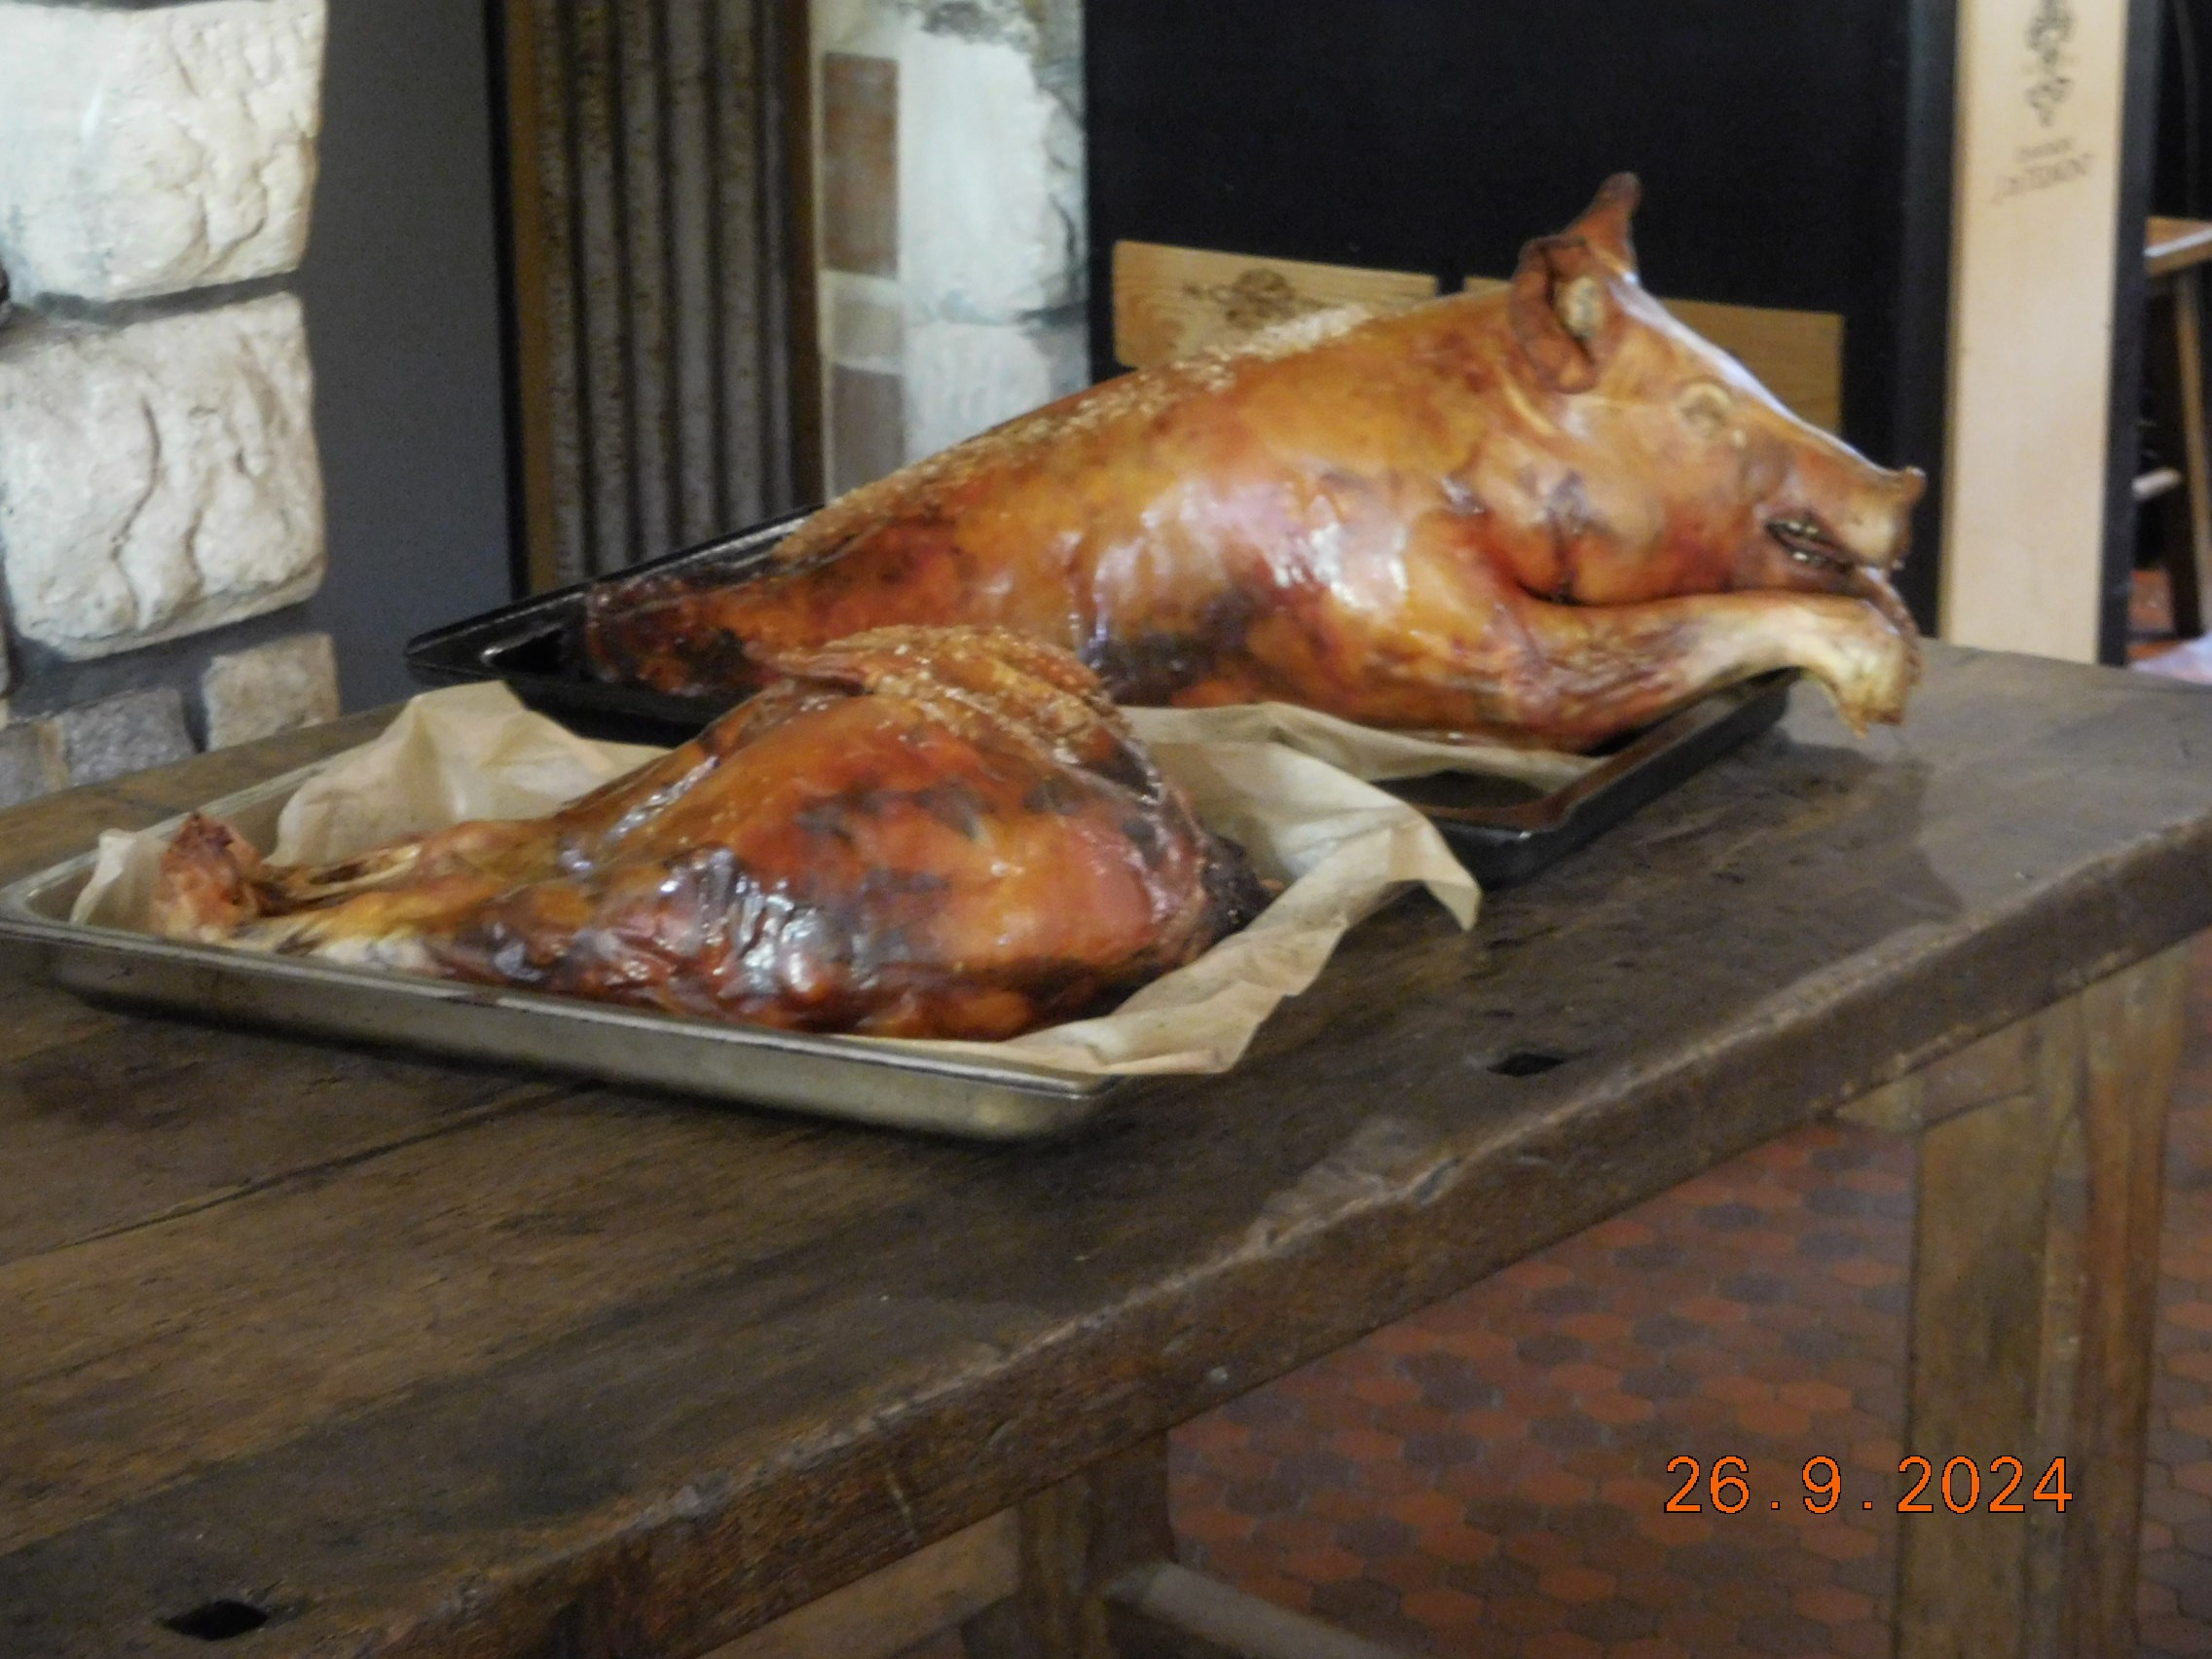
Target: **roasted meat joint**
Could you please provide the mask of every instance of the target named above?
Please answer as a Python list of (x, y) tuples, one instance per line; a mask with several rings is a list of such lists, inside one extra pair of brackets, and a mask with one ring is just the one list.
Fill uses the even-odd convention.
[(998, 625), (1077, 652), (1120, 701), (1198, 706), (1277, 698), (1374, 725), (1496, 735), (1584, 750), (1726, 683), (1790, 666), (1817, 678), (1854, 726), (1899, 719), (1917, 668), (1916, 634), (1887, 576), (1903, 556), (1921, 474), (1885, 470), (1788, 412), (1736, 362), (1684, 328), (1640, 286), (1629, 232), (1639, 189), (1621, 175), (1566, 233), (1531, 242), (1504, 291), (1455, 295), (1386, 317), (1339, 313), (1300, 319), (1236, 347), (1103, 384), (857, 490), (811, 517), (783, 543), (771, 574), (648, 573), (602, 584), (591, 595), (587, 645), (599, 676), (687, 694), (744, 694), (775, 673), (784, 653), (888, 623)]
[(1001, 631), (885, 628), (822, 647), (774, 651), (775, 680), (699, 737), (540, 820), (467, 823), (328, 866), (272, 866), (224, 824), (192, 817), (164, 855), (152, 905), (154, 930), (169, 937), (816, 1031), (992, 1040), (1090, 1012), (1194, 957), (1254, 916), (1267, 896), (1237, 848), (1208, 832), (1108, 704), (1093, 676), (1066, 653)]

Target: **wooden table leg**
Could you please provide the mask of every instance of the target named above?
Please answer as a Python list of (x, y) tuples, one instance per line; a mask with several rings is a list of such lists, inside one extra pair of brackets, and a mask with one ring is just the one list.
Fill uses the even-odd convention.
[(961, 1631), (969, 1659), (1409, 1659), (1406, 1655), (1250, 1596), (1174, 1563), (1167, 1508), (1166, 1441), (1142, 1444), (1019, 1505), (1019, 1587), (1014, 1596), (966, 1622)]
[[(1850, 1109), (1850, 1118), (1922, 1133), (1904, 1450), (1930, 1465), (1918, 1511), (1900, 1518), (1896, 1652), (1905, 1659), (2132, 1653), (2137, 1532), (2155, 1322), (2164, 1119), (2183, 1035), (2187, 955), (2181, 947), (2104, 981)], [(2033, 1495), (2061, 1457), (2067, 1503)]]
[[(2173, 275), (2171, 293), (2177, 414), (2183, 444), (2184, 487), (2178, 494), (2183, 511), (2168, 520), (2169, 526), (2186, 529), (2186, 548), (2168, 553), (2168, 570), (2174, 572), (2174, 612), (2177, 633), (2192, 638), (2204, 633), (2203, 606), (2212, 596), (2212, 453), (2208, 453), (2201, 304), (2201, 266), (2194, 266)], [(2187, 588), (2186, 613), (2183, 587)]]

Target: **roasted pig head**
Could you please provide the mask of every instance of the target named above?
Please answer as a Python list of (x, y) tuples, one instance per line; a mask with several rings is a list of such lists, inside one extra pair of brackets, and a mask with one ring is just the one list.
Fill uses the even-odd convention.
[(1094, 677), (1064, 652), (1001, 632), (891, 628), (812, 650), (779, 650), (762, 659), (777, 679), (692, 742), (538, 821), (472, 822), (327, 866), (271, 866), (224, 825), (189, 819), (164, 856), (153, 903), (154, 929), (172, 937), (800, 1029), (989, 1040), (1089, 1012), (1194, 957), (1256, 914), (1266, 896), (1239, 850), (1208, 833), (1107, 702)]
[(1078, 651), (1121, 700), (1199, 705), (1278, 697), (1376, 725), (1462, 731), (1585, 749), (1724, 683), (1787, 666), (1815, 675), (1856, 727), (1899, 718), (1918, 659), (1914, 626), (1890, 585), (1923, 478), (1879, 467), (1788, 413), (1735, 361), (1677, 322), (1640, 287), (1628, 230), (1638, 187), (1623, 174), (1566, 234), (1531, 242), (1502, 292), (1454, 295), (1380, 319), (1346, 312), (1301, 319), (1231, 349), (1105, 383), (853, 492), (810, 518), (782, 544), (773, 572), (739, 579), (699, 569), (601, 583), (588, 601), (587, 646), (602, 676), (689, 694), (743, 694), (780, 651), (890, 622), (996, 624)]

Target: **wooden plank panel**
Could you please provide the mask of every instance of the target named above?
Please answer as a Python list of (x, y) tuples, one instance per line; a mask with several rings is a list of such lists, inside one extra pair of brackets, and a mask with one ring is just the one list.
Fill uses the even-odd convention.
[(637, 522), (633, 502), (632, 389), (628, 380), (628, 301), (624, 254), (629, 230), (624, 210), (622, 71), (616, 15), (619, 0), (572, 0), (574, 225), (581, 344), (579, 398), (583, 432), (583, 486), (586, 538), (580, 558), (585, 571), (596, 573), (620, 568), (635, 557)]
[(2166, 1116), (2187, 1027), (2189, 951), (2181, 948), (2088, 988), (2083, 995), (2086, 1078), (2083, 1109), (2087, 1157), (2081, 1275), (2083, 1297), (2070, 1466), (2080, 1465), (2078, 1511), (2070, 1511), (2064, 1567), (2065, 1652), (2083, 1656), (2133, 1651), (2144, 1431), (2152, 1384)]
[(1268, 325), (1333, 307), (1355, 303), (1379, 311), (1396, 310), (1434, 296), (1438, 285), (1433, 276), (1335, 266), (1121, 240), (1113, 250), (1115, 348), (1118, 360), (1131, 368), (1149, 367), (1238, 339)]
[[(582, 1095), (518, 1115), (486, 1114), (457, 1132), (407, 1142), (305, 1184), (281, 1183), (218, 1205), (0, 1266), (0, 1554), (52, 1534), (196, 1470), (249, 1456), (330, 1421), (468, 1372), (622, 1308), (647, 1286), (656, 1297), (833, 1235), (922, 1188), (938, 1161), (888, 1135), (824, 1158), (820, 1135), (736, 1128), (725, 1111), (632, 1105)], [(232, 1088), (254, 1071), (250, 1045), (209, 1073)]]
[[(1844, 317), (1831, 313), (1665, 298), (1661, 303), (1686, 326), (1734, 356), (1787, 407), (1803, 420), (1829, 432), (1841, 431)], [(1462, 284), (1467, 292), (1488, 293), (1505, 289), (1505, 280), (1471, 276)]]
[[(1899, 1550), (1898, 1632), (1899, 1659), (2106, 1654), (2132, 1651), (2142, 1446), (2151, 1381), (2165, 1112), (2185, 1032), (2186, 950), (2172, 950), (2113, 977), (1936, 1067), (1920, 1092), (1923, 1101), (1979, 1102), (1933, 1122), (1922, 1143), (1905, 1451), (1928, 1458), (1930, 1518), (1905, 1525)], [(1981, 1497), (1952, 1514), (1939, 1485), (1949, 1461), (1972, 1458), (1976, 1475), (1958, 1474), (1957, 1497), (1978, 1478)], [(2020, 1465), (2015, 1514), (1991, 1510), (2001, 1457)], [(2068, 1507), (2028, 1496), (2061, 1456)]]
[(1844, 318), (1832, 313), (1670, 299), (1662, 302), (1680, 321), (1740, 360), (1783, 404), (1810, 424), (1832, 433), (1840, 430), (1842, 423), (1841, 384), (1844, 343)]
[(718, 175), (715, 130), (717, 55), (715, 0), (667, 0), (668, 255), (673, 313), (671, 463), (674, 473), (674, 535), (679, 544), (693, 544), (727, 527), (721, 505), (722, 461), (719, 453), (719, 307), (716, 223)]
[(798, 455), (790, 359), (811, 351), (812, 317), (793, 313), (782, 215), (798, 209), (786, 175), (794, 151), (783, 124), (804, 116), (781, 71), (781, 31), (804, 28), (803, 0), (501, 0), (506, 9), (520, 459), (532, 585), (577, 579), (749, 523), (796, 499)]
[[(774, 379), (780, 340), (814, 333), (813, 316), (786, 305), (780, 272), (781, 248), (767, 232), (784, 193), (778, 163), (783, 102), (774, 95), (776, 66), (768, 51), (770, 11), (777, 0), (713, 0), (716, 60), (716, 260), (719, 277), (716, 299), (715, 328), (718, 350), (719, 531), (750, 523), (789, 501), (791, 485), (786, 469), (773, 459), (782, 428), (791, 418), (788, 398)], [(757, 274), (753, 279), (738, 280), (738, 273)]]
[[(2063, 1188), (2079, 1182), (2082, 1142), (2075, 1115), (2083, 1086), (2080, 1009), (2070, 1000), (2035, 1020), (2031, 1037), (2035, 1058), (2030, 1088), (1949, 1119), (1922, 1138), (1904, 1447), (1931, 1461), (1931, 1481), (1918, 1498), (1934, 1512), (1901, 1529), (1897, 1621), (1899, 1659), (1965, 1659), (1968, 1654), (2026, 1658), (2035, 1633), (2047, 1630), (2062, 1524), (2048, 1506), (2024, 1497), (2066, 1444), (2073, 1377), (2066, 1361), (2078, 1315), (2079, 1204), (2065, 1204)], [(2024, 1471), (2020, 1515), (1993, 1513), (1984, 1484), (1999, 1457), (2014, 1458)], [(1971, 1513), (1948, 1513), (1940, 1482), (1959, 1456), (1972, 1461)], [(1971, 1483), (1962, 1470), (1951, 1492), (1965, 1501)]]
[(675, 311), (668, 201), (670, 151), (667, 135), (668, 59), (665, 9), (683, 0), (621, 0), (615, 5), (620, 83), (620, 132), (616, 163), (621, 170), (622, 228), (614, 271), (626, 301), (627, 326), (622, 346), (626, 352), (634, 524), (624, 563), (656, 556), (675, 549)]
[[(557, 397), (554, 353), (572, 350), (572, 337), (565, 316), (557, 329), (553, 313), (571, 305), (566, 269), (567, 240), (545, 214), (549, 196), (566, 180), (565, 125), (561, 112), (564, 75), (558, 62), (548, 62), (559, 32), (552, 0), (502, 0), (502, 39), (506, 100), (507, 203), (511, 217), (512, 307), (516, 360), (513, 407), (521, 479), (522, 523), (514, 529), (523, 545), (527, 580), (534, 591), (556, 586), (562, 579), (562, 531), (557, 521), (560, 425), (564, 407)], [(565, 417), (571, 425), (573, 410), (570, 402)]]

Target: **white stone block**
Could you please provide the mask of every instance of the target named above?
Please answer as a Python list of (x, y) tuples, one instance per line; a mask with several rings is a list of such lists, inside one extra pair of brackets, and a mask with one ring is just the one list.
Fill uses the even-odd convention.
[(305, 252), (314, 180), (327, 0), (220, 0), (110, 9), (0, 0), (0, 260), (14, 279), (18, 299), (55, 293), (101, 301), (154, 295), (292, 271)]
[(903, 343), (904, 447), (909, 458), (932, 454), (1050, 401), (1084, 384), (1080, 328), (1053, 329), (933, 320), (908, 324)]
[(280, 295), (109, 327), (20, 320), (0, 337), (0, 564), (17, 631), (71, 658), (97, 657), (206, 629), (301, 600), (318, 586), (324, 568), (323, 492), (312, 424), (312, 389), (303, 316), (295, 298)]
[(1042, 86), (1034, 60), (1014, 42), (911, 27), (900, 43), (899, 176), (899, 278), (913, 303), (942, 317), (969, 322), (1011, 322), (1079, 300), (1082, 294), (1082, 138), (1066, 109)]
[(240, 651), (214, 655), (202, 675), (202, 690), (208, 749), (215, 750), (336, 719), (340, 703), (333, 641), (326, 633), (293, 635)]

